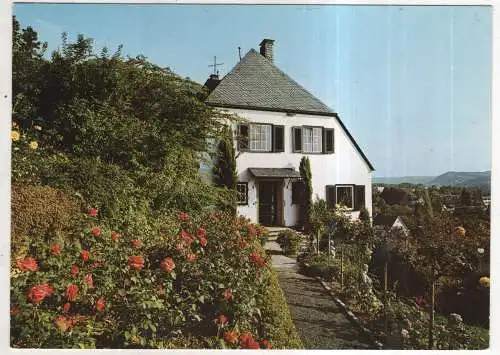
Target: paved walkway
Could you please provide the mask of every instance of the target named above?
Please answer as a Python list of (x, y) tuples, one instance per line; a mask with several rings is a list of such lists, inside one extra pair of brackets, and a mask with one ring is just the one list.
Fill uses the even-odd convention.
[(375, 347), (365, 336), (357, 326), (350, 322), (343, 311), (334, 301), (319, 282), (313, 278), (307, 277), (298, 273), (298, 268), (294, 259), (279, 254), (281, 248), (271, 237), (265, 248), (271, 252), (272, 264), (278, 274), (280, 286), (283, 290), (295, 325), (306, 349), (374, 349)]

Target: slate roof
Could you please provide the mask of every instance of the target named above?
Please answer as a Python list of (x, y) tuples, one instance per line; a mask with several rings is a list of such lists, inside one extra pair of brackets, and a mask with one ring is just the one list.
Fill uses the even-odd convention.
[(300, 178), (300, 173), (290, 168), (248, 168), (251, 174), (256, 177), (265, 178)]
[(214, 106), (247, 107), (284, 111), (312, 113), (330, 115), (334, 115), (334, 112), (278, 68), (269, 60), (252, 48), (223, 79), (217, 87), (207, 96), (206, 103)]

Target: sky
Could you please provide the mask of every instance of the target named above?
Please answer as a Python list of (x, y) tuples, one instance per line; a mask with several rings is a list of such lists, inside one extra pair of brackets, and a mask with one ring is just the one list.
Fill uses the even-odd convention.
[(32, 26), (39, 34), (40, 39), (48, 42), (50, 52), (61, 44), (61, 32), (67, 32), (71, 41), (80, 33), (94, 39), (95, 52), (99, 53), (104, 45), (112, 52), (123, 43), (123, 54), (132, 56), (143, 55), (155, 64), (170, 68), (180, 75), (204, 84), (212, 70), (209, 66), (216, 55), (221, 75), (227, 74), (238, 61), (238, 45), (243, 55), (252, 48), (257, 49), (261, 39), (275, 39), (274, 63), (338, 114), (374, 167), (376, 177), (416, 176), (434, 176), (449, 171), (483, 171), (491, 169), (492, 10), (487, 6), (359, 6), (317, 5), (187, 5), (162, 4), (150, 5), (94, 4), (16, 4), (13, 11), (23, 27)]

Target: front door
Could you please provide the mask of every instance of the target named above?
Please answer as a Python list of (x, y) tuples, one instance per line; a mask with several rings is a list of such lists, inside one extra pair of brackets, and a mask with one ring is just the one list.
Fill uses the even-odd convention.
[(259, 182), (259, 223), (267, 226), (276, 225), (278, 221), (277, 220), (278, 205), (277, 202), (277, 182)]

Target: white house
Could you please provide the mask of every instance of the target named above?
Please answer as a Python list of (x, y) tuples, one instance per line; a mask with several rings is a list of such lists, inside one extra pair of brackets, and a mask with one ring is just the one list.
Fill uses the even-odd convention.
[(218, 75), (212, 75), (205, 85), (210, 91), (205, 104), (230, 111), (249, 121), (234, 125), (235, 148), (237, 155), (237, 164), (239, 201), (238, 212), (255, 222), (267, 225), (293, 226), (299, 223), (302, 184), (298, 170), (301, 158), (306, 154), (310, 159), (312, 175), (313, 197), (324, 199), (332, 206), (340, 202), (349, 208), (353, 217), (357, 217), (362, 206), (366, 206), (371, 216), (372, 204), (371, 182), (373, 167), (336, 113), (331, 110), (273, 64), (273, 40), (265, 39), (260, 43), (260, 53), (251, 49), (223, 79), (219, 80)]
[(373, 220), (373, 226), (375, 230), (381, 231), (385, 231), (390, 232), (400, 230), (404, 235), (409, 236), (410, 231), (406, 225), (403, 221), (400, 216), (377, 215)]

